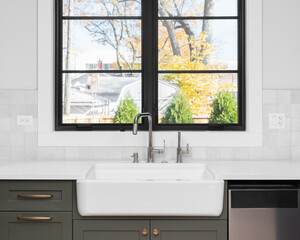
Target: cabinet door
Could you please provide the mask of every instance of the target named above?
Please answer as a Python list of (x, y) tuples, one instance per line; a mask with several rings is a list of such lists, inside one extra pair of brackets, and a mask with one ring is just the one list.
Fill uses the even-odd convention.
[(227, 240), (227, 221), (221, 220), (155, 220), (151, 222), (151, 235), (152, 233), (151, 239), (154, 240)]
[(74, 220), (73, 227), (73, 240), (149, 240), (149, 221), (137, 220)]
[(9, 212), (5, 213), (3, 211), (0, 215), (0, 239), (3, 240), (72, 240), (72, 213), (34, 212)]

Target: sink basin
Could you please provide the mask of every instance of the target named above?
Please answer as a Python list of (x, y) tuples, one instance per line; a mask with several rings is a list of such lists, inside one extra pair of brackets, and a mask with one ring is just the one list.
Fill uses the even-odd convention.
[(77, 191), (78, 211), (83, 216), (219, 216), (222, 212), (223, 208), (224, 188), (224, 181), (216, 179), (212, 171), (204, 164), (167, 164), (163, 163), (151, 164), (96, 164), (91, 168), (83, 179), (77, 181)]

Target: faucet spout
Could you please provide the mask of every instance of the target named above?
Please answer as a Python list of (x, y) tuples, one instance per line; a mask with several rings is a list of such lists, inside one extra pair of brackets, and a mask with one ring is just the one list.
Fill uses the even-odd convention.
[(152, 129), (152, 118), (150, 113), (146, 112), (147, 113), (140, 113), (135, 116), (133, 126), (133, 135), (137, 135), (138, 129), (138, 122), (140, 118), (148, 118), (148, 133), (149, 131), (148, 138), (149, 142), (148, 145), (147, 162), (154, 162), (153, 159), (153, 146)]
[(187, 146), (186, 150), (183, 150), (181, 147), (181, 132), (178, 132), (178, 140), (177, 155), (177, 161), (175, 162), (180, 163), (184, 162), (182, 160), (182, 155), (185, 154), (189, 154), (189, 144), (187, 144)]

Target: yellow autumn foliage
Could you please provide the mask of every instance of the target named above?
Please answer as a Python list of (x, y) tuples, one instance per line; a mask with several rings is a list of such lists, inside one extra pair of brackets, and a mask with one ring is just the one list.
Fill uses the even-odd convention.
[[(217, 63), (216, 64), (206, 63), (205, 58), (208, 58), (215, 50), (213, 46), (206, 42), (206, 33), (202, 32), (198, 38), (189, 40), (187, 34), (186, 37), (183, 30), (177, 31), (177, 37), (180, 46), (181, 56), (173, 56), (170, 42), (166, 43), (166, 39), (162, 38), (167, 34), (160, 32), (159, 47), (160, 51), (159, 58), (159, 70), (179, 71), (208, 70), (223, 70), (227, 67), (225, 64)], [(221, 90), (233, 91), (237, 88), (235, 84), (231, 82), (220, 81), (224, 74), (194, 74), (196, 73), (189, 74), (173, 73), (171, 74), (166, 74), (162, 75), (163, 79), (178, 86), (181, 92), (185, 94), (188, 97), (192, 114), (197, 116), (201, 115), (210, 116), (212, 109), (213, 98)], [(190, 53), (189, 43), (192, 47), (192, 52)]]

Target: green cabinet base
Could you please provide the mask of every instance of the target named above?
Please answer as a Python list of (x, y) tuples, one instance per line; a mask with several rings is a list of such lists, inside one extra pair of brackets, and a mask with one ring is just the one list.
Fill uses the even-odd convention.
[[(72, 213), (54, 212), (2, 212), (0, 215), (0, 232), (1, 240), (72, 240)], [(39, 216), (50, 220), (38, 220)]]

